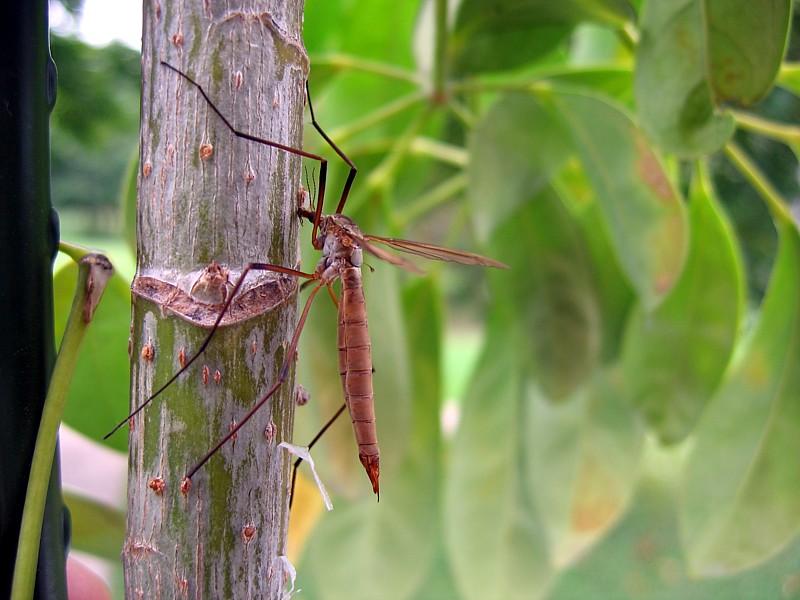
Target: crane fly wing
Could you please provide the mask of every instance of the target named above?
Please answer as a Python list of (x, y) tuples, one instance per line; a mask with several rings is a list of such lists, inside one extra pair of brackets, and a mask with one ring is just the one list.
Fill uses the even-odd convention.
[(375, 256), (394, 265), (416, 274), (424, 275), (425, 272), (409, 261), (382, 248), (369, 243), (366, 239), (362, 237), (357, 240), (360, 247), (366, 250)]
[(428, 259), (453, 262), (461, 264), (508, 269), (509, 267), (503, 263), (477, 254), (443, 247), (421, 242), (392, 238), (386, 238), (370, 235), (364, 235), (365, 240), (378, 242), (400, 251), (421, 256)]

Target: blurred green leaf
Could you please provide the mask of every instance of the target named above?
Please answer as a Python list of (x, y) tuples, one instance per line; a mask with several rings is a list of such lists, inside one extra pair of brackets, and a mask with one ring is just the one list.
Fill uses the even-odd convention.
[(685, 560), (681, 551), (673, 487), (665, 483), (663, 473), (652, 470), (679, 467), (680, 463), (673, 454), (656, 459), (641, 483), (627, 513), (606, 539), (578, 563), (563, 573), (550, 596), (550, 600), (574, 600), (583, 598), (657, 600), (707, 600), (716, 599), (759, 600), (784, 598), (791, 599), (797, 596), (797, 557), (800, 546), (797, 542), (769, 563), (752, 572), (725, 577), (698, 579), (687, 574)]
[(555, 578), (555, 573), (549, 563), (547, 542), (543, 523), (525, 496), (522, 461), (523, 436), (528, 435), (523, 426), (523, 379), (519, 364), (519, 352), (509, 339), (506, 321), (497, 313), (488, 333), (488, 339), (463, 407), (459, 428), (450, 449), (451, 460), (447, 475), (444, 502), (444, 522), (446, 546), (456, 585), (463, 599), (486, 600), (524, 597), (532, 600), (545, 597)]
[(550, 399), (563, 400), (586, 380), (597, 363), (600, 341), (598, 302), (592, 274), (580, 230), (552, 189), (547, 188), (530, 200), (497, 230), (490, 246), (492, 253), (503, 257), (510, 267), (509, 271), (497, 274), (491, 287), (496, 302), (507, 308), (507, 326), (513, 324), (514, 333), (506, 341), (519, 352), (517, 359), (526, 371), (535, 375), (538, 382)]
[(633, 104), (633, 71), (629, 68), (621, 67), (595, 67), (579, 68), (571, 67), (549, 74), (547, 79), (560, 90), (564, 91), (568, 90), (587, 93), (596, 93), (608, 96), (621, 103), (630, 109)]
[[(635, 301), (634, 292), (622, 272), (613, 250), (607, 230), (603, 225), (599, 205), (594, 203), (578, 215), (578, 223), (582, 230), (586, 241), (588, 258), (591, 262), (593, 278), (597, 293), (600, 316), (601, 340), (600, 360), (605, 363), (613, 362), (617, 356), (630, 310)], [(564, 192), (560, 190), (560, 195), (564, 197)]]
[[(90, 438), (122, 451), (127, 450), (127, 436), (120, 434), (103, 441), (103, 437), (127, 412), (129, 393), (129, 362), (127, 354), (128, 332), (130, 324), (130, 290), (128, 284), (119, 274), (115, 274), (109, 282), (84, 341), (65, 407), (63, 421)], [(71, 304), (77, 277), (77, 264), (69, 262), (54, 275), (55, 325), (59, 341), (64, 329)]]
[(703, 3), (692, 0), (651, 0), (646, 3), (640, 19), (641, 37), (637, 50), (637, 61), (635, 73), (635, 94), (642, 126), (647, 135), (662, 149), (685, 158), (695, 157), (718, 150), (732, 135), (735, 125), (731, 114), (719, 114), (713, 103), (709, 74), (708, 53), (709, 35), (703, 21)]
[(531, 383), (527, 387), (526, 436), (523, 440), (528, 492), (537, 506), (547, 534), (551, 560), (556, 567), (562, 568), (576, 561), (610, 529), (622, 515), (634, 491), (638, 473), (637, 467), (643, 447), (644, 429), (629, 403), (623, 378), (618, 374), (601, 369), (593, 379), (565, 402), (553, 405)]
[(533, 62), (554, 49), (565, 40), (576, 23), (591, 20), (620, 26), (628, 20), (635, 20), (635, 12), (626, 0), (564, 0), (557, 2), (546, 0), (465, 0), (459, 7), (451, 45), (451, 62), (456, 73), (466, 74), (509, 69)]
[[(409, 41), (412, 37), (419, 7), (413, 2), (396, 3), (391, 0), (352, 0), (348, 2), (315, 2), (306, 4), (303, 29), (305, 43), (313, 62), (314, 55), (329, 52), (347, 53), (361, 58), (410, 67), (413, 63)], [(385, 29), (378, 24), (391, 22), (392, 35), (387, 35)]]
[(646, 309), (651, 310), (667, 295), (680, 274), (685, 256), (688, 236), (684, 206), (659, 159), (649, 147), (628, 116), (617, 108), (602, 100), (587, 96), (567, 94), (552, 94), (549, 99), (566, 126), (576, 146), (584, 167), (593, 187), (619, 261)]
[(708, 74), (716, 106), (729, 102), (746, 105), (753, 104), (765, 96), (772, 86), (780, 67), (784, 52), (791, 14), (791, 0), (762, 0), (756, 3), (749, 0), (703, 0), (705, 28), (708, 36)]
[(471, 218), (480, 237), (484, 240), (520, 206), (547, 186), (550, 179), (569, 157), (570, 147), (563, 131), (536, 99), (527, 94), (512, 94), (504, 97), (494, 104), (477, 125), (469, 143), (470, 161), (466, 171), (469, 177), (468, 200), (471, 205)]
[(742, 265), (731, 227), (722, 213), (707, 183), (703, 187), (698, 177), (693, 187), (690, 207), (691, 245), (686, 264), (679, 280), (666, 300), (652, 312), (636, 311), (627, 332), (622, 367), (631, 389), (632, 400), (642, 411), (648, 422), (663, 442), (672, 443), (679, 441), (689, 434), (722, 377), (738, 335), (743, 310), (744, 296)]
[(800, 471), (797, 467), (797, 458), (800, 454), (800, 371), (797, 367), (800, 362), (800, 287), (797, 276), (800, 271), (800, 236), (794, 224), (786, 222), (779, 225), (780, 245), (770, 285), (753, 329), (726, 381), (709, 406), (697, 428), (695, 443), (687, 464), (681, 502), (681, 513), (683, 546), (692, 572), (700, 576), (729, 574), (762, 562), (786, 546), (800, 530)]
[(125, 516), (124, 512), (75, 493), (64, 492), (64, 500), (70, 512), (71, 520), (71, 548), (92, 554), (105, 559), (117, 562), (119, 560), (125, 538)]

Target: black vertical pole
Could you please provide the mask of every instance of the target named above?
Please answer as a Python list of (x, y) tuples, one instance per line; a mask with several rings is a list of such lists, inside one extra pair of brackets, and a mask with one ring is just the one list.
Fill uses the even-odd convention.
[[(57, 243), (58, 227), (50, 201), (49, 134), (49, 114), (55, 100), (56, 74), (49, 52), (48, 23), (48, 4), (46, 0), (0, 2), (0, 598), (9, 597), (22, 512), (33, 448), (55, 355), (54, 343), (51, 264)], [(61, 499), (59, 465), (55, 460), (44, 518), (35, 598), (66, 598), (65, 555), (65, 513)]]

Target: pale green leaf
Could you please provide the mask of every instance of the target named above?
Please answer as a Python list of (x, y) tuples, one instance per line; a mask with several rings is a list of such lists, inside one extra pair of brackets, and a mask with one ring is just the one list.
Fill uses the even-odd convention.
[(544, 597), (556, 574), (549, 564), (545, 533), (541, 521), (524, 495), (520, 452), (524, 434), (522, 416), (523, 400), (522, 375), (515, 359), (516, 350), (509, 342), (504, 322), (498, 321), (491, 331), (469, 393), (465, 400), (460, 425), (450, 450), (451, 460), (446, 483), (444, 509), (445, 538), (449, 560), (457, 587), (462, 597), (468, 600), (487, 600), (523, 597), (533, 600)]
[(705, 26), (708, 40), (708, 71), (713, 92), (715, 104), (720, 105), (729, 102), (746, 105), (753, 104), (765, 96), (772, 86), (780, 67), (788, 34), (791, 15), (791, 0), (703, 0)]
[(800, 470), (797, 459), (800, 454), (800, 347), (800, 286), (797, 275), (800, 270), (800, 236), (793, 223), (779, 224), (780, 244), (769, 288), (751, 335), (726, 380), (700, 421), (692, 453), (687, 463), (681, 505), (683, 546), (692, 572), (698, 575), (723, 575), (750, 567), (771, 557), (788, 544), (800, 530)]
[(698, 179), (693, 186), (690, 206), (691, 246), (685, 267), (673, 290), (663, 303), (650, 313), (640, 310), (635, 313), (628, 328), (622, 362), (623, 371), (631, 389), (632, 400), (641, 410), (662, 441), (669, 443), (677, 442), (688, 435), (721, 379), (738, 334), (744, 301), (744, 286), (741, 259), (737, 250), (732, 228), (725, 218), (707, 186), (703, 189)]
[(504, 97), (493, 105), (476, 127), (469, 144), (470, 160), (467, 170), (469, 179), (468, 198), (472, 208), (472, 219), (480, 237), (487, 239), (498, 225), (503, 222), (522, 204), (543, 189), (569, 156), (570, 147), (563, 130), (534, 97), (523, 94), (515, 94)]
[(696, 157), (716, 151), (730, 138), (735, 127), (732, 115), (718, 113), (713, 101), (708, 72), (708, 37), (704, 25), (702, 3), (695, 0), (650, 0), (645, 6), (640, 19), (641, 35), (637, 53), (635, 76), (635, 94), (642, 127), (649, 137), (663, 150), (685, 157)]
[(628, 400), (624, 382), (620, 375), (609, 371), (598, 371), (594, 378), (564, 403), (551, 404), (532, 384), (527, 391), (527, 435), (524, 440), (528, 491), (537, 506), (546, 530), (553, 564), (562, 568), (575, 562), (611, 528), (624, 512), (632, 495), (638, 474), (637, 467), (643, 446), (644, 430)]
[(684, 205), (659, 160), (626, 114), (616, 107), (598, 98), (574, 94), (554, 94), (548, 97), (558, 114), (563, 120), (572, 138), (597, 197), (604, 223), (596, 225), (607, 227), (619, 262), (644, 306), (651, 310), (666, 296), (679, 276), (685, 256), (688, 236)]
[(464, 0), (459, 7), (452, 43), (453, 67), (456, 72), (469, 73), (513, 68), (537, 60), (560, 44), (570, 32), (573, 26), (582, 21), (593, 21), (620, 26), (636, 16), (627, 0), (565, 0), (558, 2), (546, 0)]

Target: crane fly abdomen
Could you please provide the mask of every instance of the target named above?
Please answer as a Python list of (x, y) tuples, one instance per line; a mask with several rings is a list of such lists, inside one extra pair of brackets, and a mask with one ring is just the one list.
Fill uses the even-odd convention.
[(341, 269), (342, 294), (339, 309), (339, 329), (338, 334), (339, 366), (345, 398), (350, 414), (359, 451), (359, 457), (371, 481), (374, 493), (379, 494), (379, 452), (375, 420), (370, 340), (368, 330), (366, 308), (360, 268), (351, 266)]

